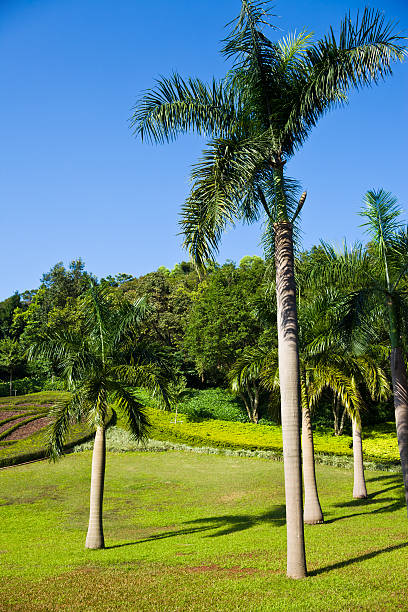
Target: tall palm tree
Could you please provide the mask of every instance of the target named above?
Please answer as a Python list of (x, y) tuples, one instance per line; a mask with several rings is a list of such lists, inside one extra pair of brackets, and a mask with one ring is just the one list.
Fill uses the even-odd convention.
[(324, 388), (330, 388), (338, 401), (342, 404), (352, 423), (353, 441), (354, 475), (353, 498), (367, 498), (363, 463), (361, 414), (364, 404), (360, 391), (362, 385), (366, 388), (373, 401), (387, 399), (390, 391), (386, 375), (382, 367), (382, 360), (378, 358), (384, 351), (381, 345), (367, 347), (361, 344), (357, 347), (349, 342), (349, 336), (338, 326), (343, 314), (344, 292), (333, 288), (329, 289), (320, 287), (318, 296), (310, 303), (303, 304), (301, 311), (300, 340), (302, 349), (302, 360), (306, 365), (303, 376), (309, 389), (307, 394), (311, 401), (311, 406), (318, 401)]
[(186, 246), (197, 265), (204, 265), (215, 253), (223, 230), (237, 219), (253, 222), (264, 212), (266, 216), (265, 241), (270, 245), (274, 241), (278, 314), (278, 329), (285, 478), (288, 555), (287, 572), (289, 577), (300, 578), (306, 575), (302, 510), (302, 489), (299, 426), (299, 371), (297, 341), (296, 293), (293, 258), (293, 226), (307, 197), (304, 191), (299, 200), (297, 185), (286, 176), (284, 170), (286, 162), (303, 143), (318, 120), (327, 110), (344, 100), (347, 90), (376, 82), (390, 73), (392, 60), (401, 60), (404, 53), (400, 37), (378, 12), (367, 10), (353, 23), (349, 15), (342, 24), (337, 41), (333, 31), (313, 45), (310, 33), (303, 32), (274, 43), (262, 32), (269, 18), (269, 2), (242, 0), (241, 11), (223, 47), (223, 56), (234, 61), (232, 68), (224, 80), (207, 85), (198, 79), (185, 80), (177, 74), (157, 81), (156, 87), (148, 91), (136, 105), (132, 123), (137, 135), (154, 142), (170, 141), (181, 133), (194, 131), (212, 138), (202, 160), (193, 170), (193, 188), (184, 208), (182, 224)]
[(408, 382), (404, 355), (402, 333), (407, 331), (408, 317), (408, 302), (406, 288), (401, 290), (401, 285), (408, 270), (408, 230), (402, 226), (400, 219), (401, 210), (394, 196), (381, 189), (377, 191), (368, 191), (365, 197), (364, 204), (361, 214), (365, 220), (364, 226), (374, 244), (379, 277), (382, 281), (382, 286), (372, 287), (375, 297), (380, 299), (385, 306), (389, 321), (389, 338), (391, 350), (390, 361), (397, 435), (404, 483), (407, 511), (408, 513)]
[(406, 279), (408, 268), (408, 230), (400, 221), (401, 210), (395, 197), (381, 189), (368, 191), (365, 196), (363, 207), (360, 214), (365, 219), (364, 226), (371, 240), (369, 252), (363, 254), (356, 249), (353, 259), (348, 253), (337, 253), (332, 249), (326, 248), (327, 263), (320, 262), (319, 277), (324, 281), (327, 269), (331, 277), (335, 276), (343, 282), (352, 282), (360, 284), (356, 291), (350, 292), (347, 305), (347, 314), (344, 319), (344, 326), (351, 332), (358, 330), (359, 335), (363, 331), (368, 341), (372, 335), (372, 318), (385, 322), (390, 349), (390, 364), (398, 444), (403, 475), (406, 503), (408, 513), (408, 382), (404, 355), (408, 325), (408, 297)]
[(58, 402), (51, 410), (53, 421), (51, 425), (48, 448), (50, 457), (56, 459), (62, 455), (65, 440), (72, 422), (86, 420), (96, 429), (92, 461), (89, 523), (85, 546), (92, 549), (104, 548), (102, 513), (106, 452), (105, 436), (109, 405), (113, 405), (123, 416), (136, 440), (145, 437), (150, 424), (137, 394), (137, 388), (145, 387), (165, 405), (169, 402), (168, 385), (171, 375), (165, 356), (159, 347), (141, 341), (141, 325), (148, 311), (145, 299), (141, 299), (133, 305), (128, 302), (117, 303), (111, 288), (92, 285), (82, 299), (80, 314), (82, 321), (81, 332), (63, 332), (53, 331), (31, 346), (30, 353), (32, 359), (41, 356), (52, 360), (56, 365), (59, 374), (66, 382), (72, 396), (68, 402)]

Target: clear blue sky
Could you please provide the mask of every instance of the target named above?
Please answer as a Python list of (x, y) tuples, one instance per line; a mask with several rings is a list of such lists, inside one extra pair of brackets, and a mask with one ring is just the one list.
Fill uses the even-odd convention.
[[(80, 256), (85, 260), (87, 269), (99, 277), (124, 272), (138, 276), (162, 265), (169, 267), (188, 256), (182, 251), (177, 216), (188, 190), (190, 164), (198, 159), (203, 143), (197, 137), (183, 137), (173, 144), (158, 146), (143, 144), (132, 137), (128, 124), (131, 108), (141, 91), (152, 86), (154, 77), (174, 71), (207, 79), (225, 74), (226, 64), (219, 54), (220, 40), (225, 34), (224, 25), (239, 13), (240, 0), (201, 1), (81, 0), (0, 0), (0, 69), (2, 88), (0, 103), (0, 147), (1, 256), (0, 300), (15, 292), (37, 287), (42, 274), (58, 261), (68, 262)], [(408, 62), (395, 68), (394, 76), (379, 86), (351, 95), (349, 106), (326, 115), (288, 169), (291, 175), (300, 180), (309, 195), (303, 218), (303, 243), (306, 248), (323, 239), (336, 242), (361, 238), (357, 213), (365, 190), (381, 187), (397, 195), (405, 211), (408, 203), (407, 158)], [(337, 26), (349, 7), (352, 11), (365, 6), (356, 0), (295, 0), (284, 2), (275, 2), (277, 38), (304, 27), (322, 36), (330, 24)], [(259, 227), (242, 228), (226, 233), (218, 260), (232, 259), (237, 261), (246, 254), (260, 254)], [(369, 6), (384, 9), (387, 18), (398, 20), (400, 29), (408, 33), (408, 5), (406, 0), (372, 1)]]

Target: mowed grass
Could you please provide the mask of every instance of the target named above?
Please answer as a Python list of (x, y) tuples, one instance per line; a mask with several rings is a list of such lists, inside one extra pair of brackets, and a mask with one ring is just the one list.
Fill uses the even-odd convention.
[(107, 459), (104, 514), (106, 550), (94, 551), (84, 550), (87, 523), (91, 454), (87, 452), (67, 456), (57, 464), (43, 462), (1, 470), (0, 476), (0, 610), (27, 611), (80, 611), (119, 610), (134, 611), (381, 610), (407, 609), (408, 555), (408, 527), (400, 475), (381, 472), (367, 472), (369, 500), (352, 501), (352, 471), (321, 465), (316, 466), (326, 524), (319, 526), (305, 526), (309, 577), (301, 582), (285, 578), (286, 536), (282, 463), (260, 459), (167, 451), (159, 453), (109, 453)]

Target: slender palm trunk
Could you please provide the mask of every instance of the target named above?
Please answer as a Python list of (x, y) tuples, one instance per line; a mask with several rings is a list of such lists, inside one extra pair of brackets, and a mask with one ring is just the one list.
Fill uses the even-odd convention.
[(12, 376), (13, 372), (13, 371), (10, 367), (9, 386), (9, 395), (12, 396), (12, 384), (13, 378)]
[(407, 510), (408, 514), (408, 385), (406, 369), (402, 352), (401, 347), (396, 347), (391, 349), (391, 371), (393, 390), (395, 415), (398, 445), (399, 450), (403, 477)]
[(302, 447), (303, 473), (305, 497), (304, 506), (304, 523), (309, 524), (317, 524), (325, 522), (323, 516), (318, 494), (315, 470), (313, 432), (312, 430), (310, 408), (307, 399), (304, 403), (302, 413)]
[(306, 567), (302, 502), (302, 478), (300, 432), (300, 395), (297, 318), (296, 303), (296, 287), (294, 273), (292, 226), (289, 222), (283, 221), (275, 224), (276, 293), (277, 297), (277, 316), (281, 405), (286, 507), (287, 537), (287, 576), (294, 578), (302, 578), (306, 576)]
[(96, 431), (92, 460), (91, 488), (90, 493), (90, 510), (89, 523), (85, 546), (86, 548), (95, 549), (99, 549), (104, 548), (104, 540), (102, 518), (103, 492), (104, 488), (105, 467), (106, 453), (105, 427), (100, 425)]
[[(390, 326), (389, 330), (391, 349), (390, 361), (394, 403), (397, 437), (403, 478), (407, 511), (408, 514), (408, 385), (406, 368), (402, 351), (400, 344), (400, 334), (395, 303), (390, 292), (387, 301), (387, 305)], [(390, 285), (387, 275), (387, 283), (389, 289)]]
[(353, 498), (358, 499), (367, 498), (367, 491), (364, 473), (362, 442), (362, 434), (361, 421), (356, 417), (352, 417), (352, 427), (353, 449), (354, 471), (354, 475)]

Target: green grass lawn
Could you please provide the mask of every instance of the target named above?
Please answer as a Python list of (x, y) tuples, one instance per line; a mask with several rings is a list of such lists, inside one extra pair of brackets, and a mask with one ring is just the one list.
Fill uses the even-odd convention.
[(317, 473), (326, 524), (305, 527), (309, 577), (301, 582), (285, 578), (285, 547), (286, 531), (284, 513), (283, 469), (282, 463), (260, 459), (167, 451), (159, 453), (108, 453), (105, 493), (105, 536), (107, 549), (100, 551), (85, 550), (91, 456), (89, 452), (69, 455), (56, 465), (44, 462), (1, 470), (0, 478), (0, 610), (29, 612), (54, 610), (75, 611), (124, 610), (128, 611), (333, 610), (394, 610), (407, 608), (408, 556), (408, 527), (400, 475), (381, 472), (367, 472), (368, 500), (352, 501), (352, 471), (317, 465)]

